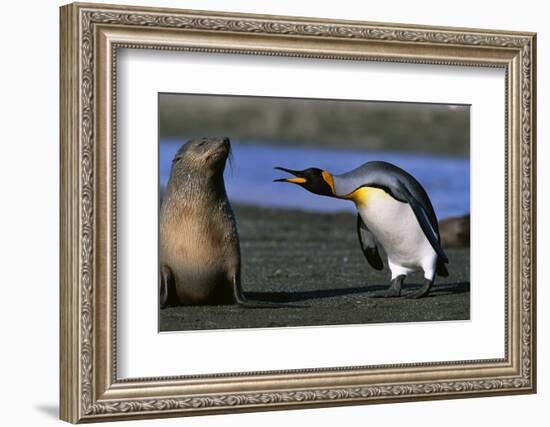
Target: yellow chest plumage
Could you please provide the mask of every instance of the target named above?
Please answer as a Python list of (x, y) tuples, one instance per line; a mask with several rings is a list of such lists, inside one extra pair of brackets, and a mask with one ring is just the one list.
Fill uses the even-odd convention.
[(370, 187), (361, 187), (356, 190), (345, 197), (348, 199), (353, 200), (358, 207), (363, 207), (367, 205), (371, 201), (377, 198), (382, 197), (391, 197), (385, 191), (378, 188)]

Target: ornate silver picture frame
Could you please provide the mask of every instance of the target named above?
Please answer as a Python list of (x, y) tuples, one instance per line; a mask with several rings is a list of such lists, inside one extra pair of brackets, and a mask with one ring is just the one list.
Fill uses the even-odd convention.
[[(488, 30), (449, 28), (314, 19), (75, 3), (61, 7), (60, 118), (61, 158), (60, 259), (60, 418), (71, 423), (299, 408), (530, 393), (536, 392), (536, 260), (535, 103), (536, 34)], [(504, 258), (504, 337), (502, 358), (411, 363), (261, 371), (121, 379), (117, 374), (117, 255), (117, 184), (116, 115), (117, 53), (121, 49), (143, 49), (220, 54), (312, 58), (322, 60), (363, 61), (500, 68), (506, 75), (502, 95), (505, 100), (504, 183), (504, 253), (495, 255)]]

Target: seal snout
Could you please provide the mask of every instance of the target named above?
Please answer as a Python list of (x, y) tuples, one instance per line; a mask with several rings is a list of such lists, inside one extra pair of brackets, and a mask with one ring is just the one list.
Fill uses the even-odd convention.
[(231, 153), (231, 145), (229, 137), (213, 137), (208, 139), (208, 144), (205, 148), (205, 154), (207, 161), (218, 161), (223, 159), (227, 159)]
[(229, 154), (231, 150), (231, 146), (230, 139), (227, 137), (221, 137), (216, 140), (217, 144), (216, 142), (214, 149), (216, 151), (222, 151), (226, 153), (227, 154)]
[(221, 144), (223, 149), (225, 149), (226, 153), (229, 155), (231, 152), (231, 146), (230, 139), (227, 137), (222, 137), (221, 140)]
[(211, 142), (213, 147), (212, 146), (213, 150), (224, 150), (228, 153), (229, 153), (231, 149), (231, 145), (230, 140), (228, 137), (218, 137), (216, 138), (212, 138)]

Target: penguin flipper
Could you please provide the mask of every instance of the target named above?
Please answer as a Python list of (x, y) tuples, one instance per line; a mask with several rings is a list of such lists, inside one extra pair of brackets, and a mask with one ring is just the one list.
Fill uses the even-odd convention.
[(357, 232), (360, 245), (363, 253), (368, 262), (374, 269), (379, 270), (383, 270), (383, 265), (374, 236), (368, 228), (364, 222), (359, 214), (357, 216)]
[(432, 223), (425, 209), (419, 201), (414, 197), (411, 194), (405, 186), (402, 184), (399, 192), (411, 207), (415, 216), (416, 217), (423, 232), (440, 259), (445, 263), (448, 263), (448, 258), (441, 246), (439, 240), (438, 227), (437, 223), (433, 224)]

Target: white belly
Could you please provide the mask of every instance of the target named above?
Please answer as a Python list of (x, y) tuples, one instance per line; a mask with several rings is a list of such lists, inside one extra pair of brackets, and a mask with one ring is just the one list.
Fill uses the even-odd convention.
[(433, 275), (437, 255), (422, 230), (409, 204), (397, 201), (382, 190), (371, 188), (363, 190), (363, 194), (358, 194), (354, 199), (360, 215), (367, 226), (373, 234), (388, 256), (388, 261), (393, 277), (415, 270), (423, 269), (427, 275)]

